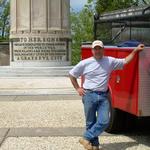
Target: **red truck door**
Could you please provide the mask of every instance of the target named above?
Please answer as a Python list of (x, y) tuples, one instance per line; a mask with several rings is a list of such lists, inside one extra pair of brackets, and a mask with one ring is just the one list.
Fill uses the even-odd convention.
[[(124, 66), (123, 70), (118, 70), (116, 71), (116, 75), (114, 91), (113, 96), (114, 94), (114, 107), (118, 108), (126, 112), (128, 112), (132, 114), (137, 115), (138, 103), (138, 56), (137, 54), (133, 61), (129, 64), (125, 66)], [(133, 48), (119, 48), (117, 52), (117, 57), (120, 58), (125, 58), (131, 52)]]

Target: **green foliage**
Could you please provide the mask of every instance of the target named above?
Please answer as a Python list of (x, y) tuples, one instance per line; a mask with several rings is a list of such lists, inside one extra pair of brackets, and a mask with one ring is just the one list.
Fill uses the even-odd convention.
[(96, 6), (95, 8), (97, 12), (98, 13), (100, 14), (104, 12), (107, 12), (115, 10), (128, 8), (132, 6), (139, 6), (147, 4), (150, 4), (150, 1), (148, 0), (96, 0)]
[(131, 4), (132, 6), (134, 2), (135, 4), (135, 0), (97, 0), (96, 4), (96, 8), (97, 12), (101, 14), (101, 13), (106, 12), (107, 12), (120, 9), (127, 8), (131, 6)]
[(9, 36), (10, 22), (10, 2), (6, 0), (0, 0), (0, 28), (1, 32), (0, 39), (2, 41), (8, 40)]
[[(72, 11), (71, 14), (71, 21), (72, 39), (72, 63), (73, 65), (80, 61), (81, 51), (81, 43), (84, 41), (93, 41), (93, 16), (95, 11), (98, 13), (102, 14), (102, 13), (120, 9), (127, 8), (134, 5), (137, 5), (142, 1), (144, 5), (144, 2), (141, 0), (88, 0), (87, 3), (81, 12), (76, 12)], [(109, 32), (111, 25), (106, 25), (99, 27), (101, 28), (103, 32), (101, 32), (99, 39), (104, 40), (109, 38), (110, 40), (111, 38), (111, 32)], [(148, 2), (150, 1), (148, 0), (143, 0)]]
[(80, 61), (80, 59), (81, 47), (80, 47), (82, 42), (87, 41), (92, 41), (93, 39), (93, 11), (92, 4), (89, 2), (83, 9), (82, 11), (78, 12), (71, 11), (71, 25), (72, 41), (72, 47), (71, 45), (72, 51), (72, 64), (74, 65)]

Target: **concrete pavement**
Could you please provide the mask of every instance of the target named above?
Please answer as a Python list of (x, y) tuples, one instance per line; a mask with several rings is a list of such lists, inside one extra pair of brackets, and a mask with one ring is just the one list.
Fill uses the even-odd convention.
[[(41, 78), (0, 78), (0, 150), (66, 150), (83, 150), (83, 148), (78, 142), (84, 131), (84, 116), (83, 107), (81, 99), (73, 88), (68, 78), (66, 77), (59, 77)], [(105, 150), (150, 150), (150, 134), (138, 134), (134, 131), (133, 134), (120, 134), (116, 135), (104, 133), (100, 138), (100, 141)]]
[[(61, 94), (61, 99), (55, 95), (53, 95), (54, 101), (51, 97), (51, 95), (43, 95), (41, 96), (0, 96), (0, 139), (1, 145), (0, 150), (47, 150), (60, 150), (58, 149), (67, 150), (83, 150), (82, 146), (78, 142), (84, 131), (84, 116), (82, 103), (80, 97), (76, 96), (76, 97), (72, 96), (72, 100), (69, 100), (70, 94), (68, 97), (68, 100), (65, 100), (67, 96), (63, 97)], [(103, 147), (107, 150), (150, 150), (150, 136), (146, 134), (140, 135), (136, 134), (122, 135), (118, 135), (108, 134), (104, 133), (100, 138), (101, 143)]]
[(36, 95), (57, 94), (76, 94), (76, 93), (72, 86), (68, 77), (34, 77), (26, 78), (22, 77), (14, 78), (13, 77), (9, 78), (4, 78), (0, 77), (0, 95)]

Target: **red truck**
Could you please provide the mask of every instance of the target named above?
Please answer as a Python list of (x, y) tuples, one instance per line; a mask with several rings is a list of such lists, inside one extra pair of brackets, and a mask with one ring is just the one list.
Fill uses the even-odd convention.
[[(146, 46), (143, 52), (138, 53), (130, 64), (126, 65), (123, 70), (119, 70), (112, 72), (109, 83), (109, 97), (111, 106), (110, 113), (110, 124), (106, 131), (111, 133), (121, 131), (128, 128), (132, 127), (137, 119), (145, 118), (150, 120), (150, 6), (146, 6), (139, 8), (132, 8), (124, 10), (114, 11), (110, 13), (106, 13), (101, 15), (94, 15), (94, 39), (102, 40), (105, 44), (105, 55), (114, 57), (119, 58), (124, 58), (136, 47), (137, 41), (143, 42)], [(84, 42), (81, 47), (82, 59), (85, 59), (92, 56), (91, 47), (91, 42)], [(103, 36), (104, 35), (103, 31), (107, 29), (111, 29), (111, 33), (110, 31), (106, 32), (111, 34), (112, 40), (107, 41), (102, 39), (101, 32)], [(117, 42), (122, 43), (117, 45)], [(124, 42), (128, 40), (131, 41)]]

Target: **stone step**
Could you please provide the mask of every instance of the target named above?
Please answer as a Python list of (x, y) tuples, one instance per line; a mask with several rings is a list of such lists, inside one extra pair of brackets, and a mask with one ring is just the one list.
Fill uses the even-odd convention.
[(37, 77), (41, 77), (58, 76), (68, 76), (68, 74), (69, 70), (73, 67), (72, 66), (58, 67), (8, 67), (4, 66), (2, 67), (1, 65), (0, 70), (0, 77), (35, 77), (33, 76)]
[[(64, 76), (60, 77), (54, 77), (50, 76), (52, 77), (31, 77), (26, 78), (28, 77), (0, 77), (0, 95), (77, 95), (77, 93), (75, 89), (73, 87), (71, 83), (69, 78)], [(78, 83), (81, 84), (81, 80), (79, 79), (78, 78)]]
[(4, 95), (2, 96), (15, 95), (13, 96), (22, 95), (51, 95), (55, 96), (55, 95), (59, 96), (59, 95), (63, 98), (62, 94), (63, 95), (67, 96), (70, 95), (72, 97), (76, 97), (78, 96), (76, 91), (73, 89), (65, 90), (67, 89), (0, 89), (0, 96)]

